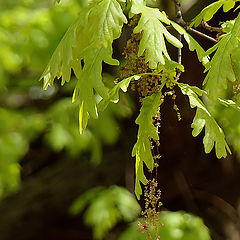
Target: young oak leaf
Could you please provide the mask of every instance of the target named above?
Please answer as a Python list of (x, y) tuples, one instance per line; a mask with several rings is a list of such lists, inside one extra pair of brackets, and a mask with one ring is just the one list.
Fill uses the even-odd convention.
[(233, 70), (235, 74), (236, 79), (240, 80), (240, 47), (236, 48), (238, 49), (234, 49), (231, 55), (231, 61), (233, 68)]
[(94, 89), (101, 97), (105, 99), (109, 98), (108, 90), (102, 81), (102, 62), (113, 65), (118, 65), (118, 61), (116, 59), (112, 59), (112, 41), (120, 36), (120, 35), (123, 24), (127, 22), (126, 18), (122, 11), (120, 4), (115, 0), (103, 0), (97, 2), (96, 6), (89, 11), (88, 17), (88, 21), (84, 30), (84, 31), (79, 34), (77, 39), (80, 44), (77, 46), (78, 58), (82, 60), (84, 64), (81, 75), (79, 76), (75, 91), (76, 93), (73, 98), (73, 102), (78, 94), (80, 105), (80, 112), (79, 117), (80, 133), (86, 127), (89, 115), (97, 119), (97, 111), (96, 102), (93, 95), (93, 91)]
[(136, 156), (136, 160), (135, 169), (136, 173), (135, 188), (135, 193), (138, 199), (142, 193), (140, 182), (146, 185), (146, 179), (144, 175), (143, 166), (143, 162), (145, 163), (148, 169), (152, 170), (154, 165), (154, 161), (152, 155), (151, 149), (151, 145), (149, 139), (150, 138), (157, 140), (159, 139), (158, 135), (154, 126), (152, 122), (152, 118), (156, 115), (157, 109), (161, 104), (161, 92), (148, 96), (143, 99), (143, 103), (141, 108), (140, 113), (136, 120), (136, 122), (139, 126), (137, 138), (137, 141), (134, 146), (132, 152), (132, 157)]
[(221, 25), (222, 30), (224, 33), (228, 33), (231, 32), (232, 29), (235, 23), (235, 20), (228, 20), (230, 21), (223, 22)]
[(190, 51), (196, 51), (198, 59), (204, 65), (205, 65), (209, 62), (208, 57), (206, 53), (206, 52), (192, 36), (182, 27), (176, 23), (172, 21), (171, 20), (171, 24), (174, 28), (177, 31), (183, 36), (188, 45)]
[(134, 33), (138, 33), (143, 32), (139, 47), (138, 56), (145, 54), (145, 61), (149, 63), (149, 67), (156, 70), (158, 63), (165, 64), (164, 56), (170, 59), (166, 46), (164, 38), (165, 37), (169, 43), (173, 45), (178, 48), (182, 48), (182, 43), (175, 37), (169, 33), (163, 23), (170, 24), (170, 20), (162, 13), (157, 9), (147, 7), (139, 3), (140, 2), (133, 1), (131, 10), (131, 14), (141, 14), (141, 16), (137, 26), (133, 30)]
[[(219, 98), (218, 97), (217, 102), (226, 107), (230, 107), (238, 111), (240, 111), (240, 107), (238, 103), (233, 101), (229, 99), (225, 99)], [(195, 86), (193, 86), (187, 85), (188, 89), (189, 88), (199, 96), (205, 95), (209, 100), (216, 101), (215, 99), (211, 99), (211, 96), (206, 91), (199, 88)], [(180, 83), (175, 81), (175, 83), (178, 85), (182, 83)]]
[(183, 83), (177, 83), (177, 84), (180, 88), (183, 94), (188, 96), (191, 108), (197, 107), (197, 109), (195, 117), (194, 117), (192, 125), (191, 125), (193, 129), (192, 134), (194, 137), (198, 136), (204, 127), (205, 127), (205, 135), (203, 139), (204, 148), (206, 153), (210, 153), (215, 143), (215, 149), (217, 158), (227, 157), (227, 152), (231, 153), (231, 152), (226, 142), (224, 133), (213, 117), (199, 98), (197, 94), (202, 95), (203, 91), (195, 87), (195, 88)]
[(227, 81), (229, 80), (233, 82), (236, 78), (235, 76), (231, 58), (231, 54), (239, 48), (240, 26), (240, 13), (236, 20), (232, 29), (229, 33), (224, 35), (218, 43), (205, 53), (210, 54), (215, 51), (216, 51), (210, 62), (207, 66), (205, 71), (209, 71), (208, 72), (204, 80), (203, 85), (205, 85), (205, 88), (214, 99), (218, 98), (222, 90), (227, 88)]
[[(108, 48), (94, 49), (88, 52), (88, 54), (85, 58), (85, 64), (79, 76), (77, 76), (78, 80), (77, 84), (75, 88), (72, 100), (74, 102), (78, 97), (80, 106), (79, 117), (79, 128), (81, 133), (86, 127), (88, 120), (90, 116), (96, 119), (98, 116), (96, 101), (94, 95), (94, 88), (98, 94), (104, 98), (109, 98), (108, 89), (104, 84), (103, 85), (101, 71), (102, 73), (102, 61), (107, 62), (105, 63), (110, 63), (109, 58), (112, 54), (112, 47), (110, 44)], [(110, 65), (117, 65), (114, 61)]]
[(102, 62), (113, 65), (117, 65), (120, 63), (117, 60), (112, 58), (112, 41), (120, 36), (122, 25), (128, 21), (122, 11), (120, 4), (115, 0), (96, 0), (91, 3), (81, 11), (79, 18), (73, 26), (71, 26), (53, 55), (48, 66), (42, 76), (44, 80), (44, 89), (53, 84), (54, 79), (62, 77), (62, 85), (66, 81), (70, 81), (71, 69), (73, 69), (78, 81), (73, 96), (73, 102), (78, 97), (80, 106), (79, 119), (80, 133), (86, 127), (89, 117), (98, 118), (96, 102), (94, 96), (94, 90), (101, 96), (104, 98), (109, 98), (109, 89), (103, 84), (101, 75), (102, 71)]
[(76, 64), (77, 60), (78, 59), (73, 59), (73, 49), (76, 44), (76, 29), (81, 28), (82, 30), (82, 21), (81, 17), (87, 12), (87, 9), (83, 9), (81, 13), (78, 20), (73, 24), (70, 26), (66, 33), (53, 54), (46, 68), (40, 78), (40, 80), (43, 79), (43, 89), (45, 90), (50, 86), (52, 86), (55, 79), (55, 78), (59, 78), (62, 77), (61, 85), (64, 85), (65, 82), (69, 82), (70, 80), (71, 73), (71, 69), (77, 70), (79, 73), (81, 66), (81, 65)]
[(213, 15), (223, 6), (223, 11), (226, 12), (233, 8), (235, 6), (235, 2), (240, 1), (238, 0), (219, 0), (209, 5), (202, 10), (193, 20), (189, 27), (191, 27), (195, 25), (196, 27), (200, 24), (202, 20), (207, 22), (208, 21), (211, 19), (212, 19)]
[(105, 110), (105, 109), (108, 105), (110, 102), (117, 103), (119, 100), (119, 92), (120, 88), (123, 92), (126, 92), (130, 83), (132, 79), (137, 80), (142, 76), (137, 75), (133, 75), (133, 76), (126, 78), (122, 80), (113, 87), (109, 92), (109, 98), (105, 99), (102, 99), (98, 105), (98, 109), (101, 111)]

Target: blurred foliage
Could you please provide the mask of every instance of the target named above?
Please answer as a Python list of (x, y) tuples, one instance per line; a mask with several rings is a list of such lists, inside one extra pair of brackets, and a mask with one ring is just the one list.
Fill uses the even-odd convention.
[[(58, 84), (46, 91), (42, 91), (42, 83), (37, 81), (56, 47), (70, 25), (75, 21), (81, 8), (86, 4), (88, 0), (63, 0), (58, 4), (54, 5), (54, 1), (44, 0), (12, 0), (4, 1), (0, 0), (0, 198), (17, 188), (20, 182), (20, 161), (27, 153), (32, 142), (37, 140), (45, 145), (46, 150), (59, 152), (64, 151), (71, 157), (78, 158), (83, 153), (90, 153), (92, 163), (97, 164), (101, 161), (102, 153), (102, 146), (117, 143), (120, 131), (117, 119), (130, 116), (132, 112), (132, 106), (128, 97), (122, 97), (119, 107), (112, 105), (105, 112), (100, 114), (98, 121), (91, 120), (89, 129), (80, 136), (78, 126), (78, 105), (71, 103), (72, 90), (77, 82), (75, 78), (68, 84), (60, 88)], [(113, 84), (114, 76), (104, 73), (103, 79), (106, 84)], [(95, 97), (100, 100), (100, 96)]]
[[(96, 187), (87, 191), (74, 201), (70, 208), (70, 213), (76, 215), (84, 212), (84, 220), (86, 225), (90, 226), (93, 230), (94, 239), (103, 239), (112, 228), (120, 221), (131, 222), (139, 216), (141, 208), (133, 195), (128, 192), (125, 188), (117, 186), (112, 186), (108, 188), (104, 187)], [(161, 239), (172, 240), (209, 240), (211, 239), (207, 228), (199, 217), (181, 211), (177, 212), (163, 211), (160, 214), (160, 219), (158, 233)], [(128, 228), (120, 235), (119, 240), (145, 240), (147, 236), (139, 227), (136, 220), (130, 224)], [(154, 240), (155, 232), (154, 227), (148, 229)], [(144, 218), (142, 218), (137, 220), (140, 221), (144, 226)]]
[(51, 89), (44, 93), (41, 89), (40, 85), (37, 81), (51, 54), (70, 23), (75, 19), (80, 8), (76, 1), (67, 2), (60, 7), (50, 8), (49, 1), (18, 0), (20, 1), (1, 1), (0, 6), (0, 106), (0, 189), (0, 196), (14, 190), (20, 182), (20, 166), (19, 161), (27, 152), (31, 141), (35, 140), (40, 134), (46, 130), (48, 117), (45, 113), (40, 111), (38, 105), (33, 102), (37, 99), (48, 99), (58, 91)]
[[(75, 1), (67, 1), (64, 5), (60, 5), (53, 8), (49, 8), (49, 3), (45, 1), (20, 1), (12, 2), (6, 1), (0, 5), (0, 72), (1, 76), (0, 81), (0, 86), (5, 88), (14, 85), (15, 89), (18, 85), (25, 87), (31, 85), (36, 85), (36, 79), (38, 79), (42, 70), (50, 57), (56, 46), (68, 27), (74, 20), (76, 18), (80, 8), (79, 4)], [(21, 78), (21, 81), (16, 81), (16, 78)]]
[[(177, 212), (163, 211), (160, 214), (160, 219), (158, 231), (158, 235), (160, 236), (160, 239), (173, 240), (209, 240), (211, 239), (207, 228), (203, 222), (200, 218), (188, 213), (181, 211)], [(145, 240), (147, 235), (139, 228), (137, 222), (134, 222), (122, 233), (118, 240), (125, 240), (129, 239), (134, 240)], [(154, 240), (155, 232), (155, 228), (149, 229), (151, 235)], [(140, 219), (140, 223), (144, 224), (144, 219)]]
[(141, 209), (134, 196), (129, 192), (125, 188), (117, 186), (112, 186), (108, 188), (102, 187), (97, 187), (89, 190), (79, 197), (71, 206), (70, 211), (73, 214), (77, 214), (83, 211), (87, 206), (87, 208), (84, 214), (84, 218), (86, 225), (93, 227), (93, 235), (95, 239), (102, 239), (118, 222), (123, 221), (129, 222), (134, 220), (139, 214)]
[[(45, 120), (43, 115), (24, 112), (14, 111), (0, 108), (0, 197), (7, 191), (16, 189), (20, 181), (20, 166), (18, 161), (28, 150), (30, 141), (34, 140), (45, 127)], [(25, 115), (25, 117), (22, 116)]]

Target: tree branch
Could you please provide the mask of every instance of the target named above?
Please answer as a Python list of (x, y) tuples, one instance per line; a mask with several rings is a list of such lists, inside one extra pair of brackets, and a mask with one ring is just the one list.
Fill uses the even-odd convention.
[(209, 40), (215, 43), (219, 42), (215, 39), (203, 33), (192, 28), (188, 28), (186, 25), (185, 29), (196, 34)]
[[(203, 33), (192, 28), (189, 28), (187, 23), (184, 20), (182, 16), (181, 7), (181, 5), (178, 0), (173, 0), (174, 2), (175, 8), (176, 22), (182, 26), (187, 30), (207, 39), (215, 43), (219, 42), (215, 39)], [(210, 26), (205, 22), (203, 20), (201, 26), (208, 30), (213, 31), (220, 31), (220, 28), (215, 28)], [(181, 55), (180, 51), (177, 53)], [(181, 59), (180, 62), (178, 63), (181, 63)], [(178, 58), (179, 60), (179, 57)]]
[(202, 27), (212, 32), (221, 32), (222, 31), (220, 27), (214, 27), (210, 26), (207, 22), (203, 21), (202, 21), (200, 25)]
[[(186, 25), (186, 23), (183, 19), (181, 11), (181, 6), (179, 2), (177, 1), (179, 0), (172, 0), (174, 1), (175, 9), (176, 20), (178, 24), (182, 25)], [(178, 63), (181, 64), (182, 60), (182, 49), (180, 48), (178, 48)], [(178, 80), (179, 79), (182, 72), (179, 70), (178, 69), (177, 75), (175, 79), (177, 82)], [(178, 38), (181, 43), (182, 36), (180, 35), (182, 34), (178, 34)]]
[(186, 23), (183, 19), (181, 9), (181, 5), (178, 0), (172, 0), (174, 1), (175, 9), (176, 20), (178, 24), (185, 26), (186, 24)]

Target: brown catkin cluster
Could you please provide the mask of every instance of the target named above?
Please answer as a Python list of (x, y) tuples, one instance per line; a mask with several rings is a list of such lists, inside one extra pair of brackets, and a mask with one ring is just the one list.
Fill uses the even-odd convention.
[[(159, 223), (159, 214), (158, 214), (161, 204), (160, 200), (161, 192), (158, 188), (157, 190), (158, 185), (156, 179), (150, 179), (145, 187), (144, 191), (145, 209), (142, 214), (146, 219), (144, 224), (138, 223), (139, 227), (142, 232), (146, 233), (149, 239), (151, 239), (149, 228), (151, 226), (155, 226), (155, 231), (156, 239), (158, 239), (157, 235)], [(133, 33), (127, 43), (123, 54), (126, 62), (124, 66), (120, 68), (121, 72), (121, 79), (123, 79), (135, 75), (143, 73), (153, 73), (153, 70), (148, 67), (148, 63), (145, 62), (145, 55), (138, 56), (139, 45), (142, 35), (141, 33), (135, 34)], [(143, 76), (135, 82), (136, 81), (131, 82), (131, 89), (138, 92), (139, 98), (139, 102), (142, 104), (144, 98), (153, 94), (159, 92), (161, 83), (161, 76), (157, 75), (158, 76), (149, 74)], [(158, 161), (161, 157), (159, 151), (160, 141), (149, 138), (151, 145), (152, 153), (154, 161), (154, 165), (157, 179), (157, 173)], [(161, 119), (160, 114), (160, 106), (152, 120), (158, 134), (160, 133), (160, 123)], [(130, 23), (130, 26), (136, 26), (140, 16), (136, 16)]]
[[(143, 56), (138, 57), (137, 54), (138, 54), (139, 44), (141, 37), (141, 33), (137, 33), (139, 34), (132, 34), (131, 40), (130, 38), (127, 42), (127, 44), (124, 53), (123, 53), (126, 60), (126, 65), (122, 67), (121, 68), (122, 73), (121, 77), (126, 78), (133, 75), (144, 73), (149, 73), (153, 72), (153, 70), (149, 68), (147, 63), (145, 61), (145, 57)], [(140, 78), (137, 82), (137, 88), (141, 104), (144, 97), (152, 95), (154, 93), (158, 93), (159, 91), (160, 84), (161, 80), (161, 76), (151, 75), (145, 75)], [(135, 90), (136, 86), (134, 82), (133, 82), (130, 89)]]
[[(144, 55), (140, 56), (138, 56), (139, 45), (142, 35), (142, 33), (138, 33), (136, 34), (132, 33), (130, 38), (127, 42), (125, 49), (123, 53), (126, 63), (123, 67), (120, 68), (121, 72), (121, 79), (123, 79), (131, 76), (134, 75), (145, 73), (151, 73), (154, 71), (148, 67), (148, 63), (145, 62), (145, 57)], [(154, 93), (158, 93), (160, 88), (161, 76), (151, 75), (145, 75), (140, 78), (137, 82), (137, 88), (141, 104), (144, 97), (152, 95)], [(139, 18), (139, 16), (135, 16), (129, 25), (134, 27), (137, 23)], [(132, 90), (135, 90), (136, 86), (134, 82), (132, 82), (131, 86)]]
[(149, 227), (154, 226), (155, 232), (155, 239), (157, 240), (159, 239), (158, 232), (158, 228), (161, 226), (159, 216), (159, 211), (162, 204), (160, 201), (161, 196), (161, 192), (158, 188), (158, 186), (157, 181), (153, 178), (152, 180), (148, 180), (148, 182), (144, 190), (145, 209), (142, 213), (142, 215), (146, 217), (146, 219), (144, 223), (138, 222), (139, 228), (140, 228), (142, 232), (147, 234), (147, 239), (152, 239), (152, 237), (149, 231)]

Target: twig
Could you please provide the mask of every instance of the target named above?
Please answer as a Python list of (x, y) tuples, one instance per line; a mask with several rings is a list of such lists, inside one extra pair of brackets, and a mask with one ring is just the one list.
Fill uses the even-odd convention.
[[(182, 25), (187, 31), (192, 32), (211, 41), (215, 43), (219, 42), (215, 39), (209, 36), (208, 35), (201, 32), (192, 28), (189, 28), (187, 24), (186, 25)], [(165, 27), (168, 29), (172, 29), (174, 27), (171, 25)]]
[[(181, 64), (182, 62), (182, 48), (178, 48), (178, 63)], [(182, 37), (182, 35), (180, 34), (178, 34), (178, 38), (181, 43)]]
[(215, 39), (203, 33), (192, 28), (185, 27), (185, 29), (196, 34), (209, 40), (215, 43), (219, 42)]
[(175, 12), (177, 23), (184, 26), (186, 25), (186, 23), (183, 19), (181, 11), (181, 5), (178, 0), (173, 0), (175, 5)]
[(207, 22), (203, 21), (202, 21), (200, 25), (202, 27), (212, 32), (221, 32), (222, 31), (220, 27), (214, 27), (210, 26)]
[[(183, 19), (181, 11), (181, 6), (179, 2), (177, 1), (179, 0), (173, 0), (175, 5), (175, 9), (176, 19), (177, 23), (181, 25), (186, 25), (186, 23)], [(182, 60), (182, 49), (180, 48), (178, 48), (178, 63), (181, 64)], [(177, 71), (177, 75), (175, 79), (177, 82), (182, 72), (179, 70)], [(182, 38), (181, 34), (178, 34), (178, 38), (181, 43)]]
[[(207, 39), (215, 43), (219, 42), (215, 39), (207, 35), (192, 28), (189, 28), (187, 23), (184, 20), (182, 16), (181, 7), (181, 6), (178, 0), (172, 0), (174, 1), (175, 9), (176, 18), (176, 22), (182, 26), (187, 30)], [(207, 29), (211, 31), (220, 31), (220, 28), (216, 28), (209, 26), (206, 22), (202, 21), (202, 26)]]

